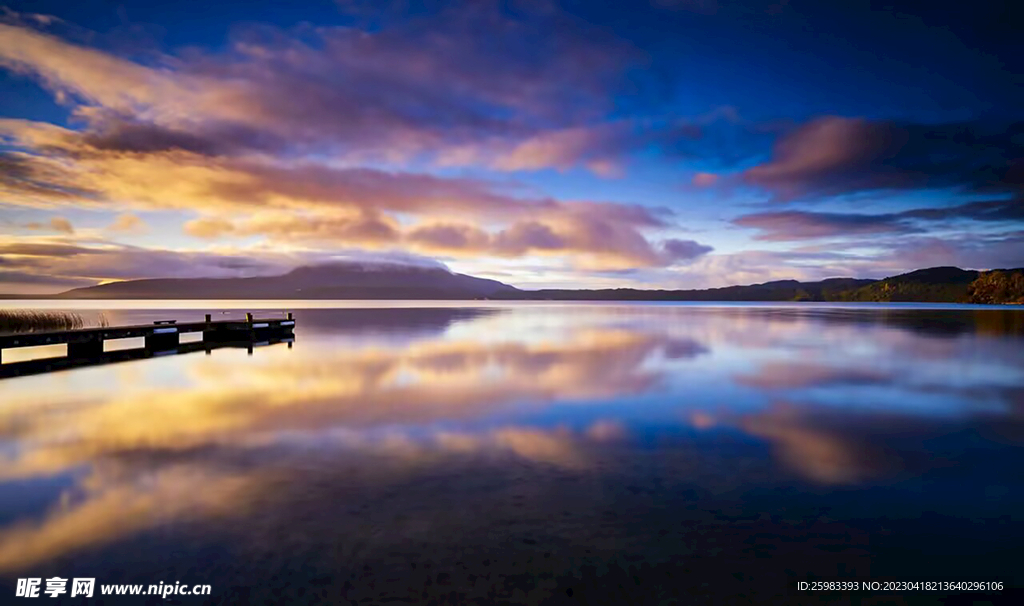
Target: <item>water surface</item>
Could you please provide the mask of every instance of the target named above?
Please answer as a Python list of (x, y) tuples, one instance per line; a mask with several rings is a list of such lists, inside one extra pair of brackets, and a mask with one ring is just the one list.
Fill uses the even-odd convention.
[[(1000, 580), (1013, 587), (1024, 583), (1016, 562), (1024, 532), (1024, 311), (961, 306), (568, 304), (443, 304), (315, 303), (318, 308), (298, 309), (295, 345), (198, 353), (0, 381), (0, 572), (7, 597), (17, 577), (96, 577), (98, 583), (209, 582), (212, 603), (661, 603), (793, 603), (823, 598), (794, 592), (794, 582), (818, 578), (953, 580)], [(250, 310), (234, 302), (157, 306), (103, 310), (111, 324), (200, 319), (208, 309), (229, 318)], [(884, 595), (891, 602), (937, 601), (938, 595)], [(91, 302), (86, 315), (110, 304)]]

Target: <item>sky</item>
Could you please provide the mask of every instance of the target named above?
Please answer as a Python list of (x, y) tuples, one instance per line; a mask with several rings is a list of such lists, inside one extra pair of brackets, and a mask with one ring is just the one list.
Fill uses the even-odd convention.
[(1024, 266), (1024, 7), (1014, 2), (943, 3), (683, 0), (483, 0), (436, 2), (348, 0), (202, 2), (190, 0), (136, 2), (39, 0), (0, 5), (0, 294), (41, 294), (129, 278), (271, 276), (298, 266), (339, 261), (431, 264), (524, 287), (701, 288), (778, 280), (849, 276), (878, 278), (932, 265), (985, 269)]

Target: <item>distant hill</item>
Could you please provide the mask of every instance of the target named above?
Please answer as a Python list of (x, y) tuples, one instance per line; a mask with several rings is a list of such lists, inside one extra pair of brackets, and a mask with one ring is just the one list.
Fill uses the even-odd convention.
[(498, 294), (503, 299), (597, 300), (729, 301), (808, 301), (831, 302), (949, 302), (997, 304), (1002, 303), (1024, 303), (1024, 269), (981, 272), (953, 267), (937, 267), (919, 270), (879, 280), (846, 278), (834, 278), (816, 282), (801, 282), (793, 280), (776, 281), (759, 284), (699, 290), (649, 290), (627, 289), (514, 291)]
[(59, 294), (59, 298), (92, 299), (472, 299), (492, 297), (500, 292), (515, 291), (514, 287), (492, 280), (454, 273), (442, 268), (392, 264), (335, 263), (323, 265), (299, 267), (281, 276), (245, 278), (182, 278), (133, 280), (75, 289)]
[(951, 267), (937, 267), (919, 270), (883, 279), (862, 287), (842, 293), (834, 300), (847, 301), (904, 302), (957, 302), (995, 304), (1008, 303), (1024, 303), (1024, 269), (996, 270), (982, 272)]
[(597, 300), (650, 300), (683, 301), (819, 301), (833, 300), (840, 293), (873, 283), (873, 279), (833, 278), (817, 282), (801, 282), (794, 280), (784, 280), (751, 285), (695, 290), (655, 290), (633, 289), (571, 290), (551, 289), (500, 293), (499, 297), (505, 299)]
[(975, 303), (993, 304), (1006, 303), (1024, 304), (1024, 268), (1015, 270), (995, 270), (982, 273), (968, 288), (968, 301)]
[(841, 293), (835, 300), (848, 301), (883, 302), (965, 302), (968, 298), (968, 288), (979, 276), (981, 272), (953, 267), (935, 267), (911, 272), (883, 279), (861, 287)]
[(125, 299), (429, 299), (469, 300), (474, 299), (587, 301), (819, 301), (1024, 303), (1024, 269), (981, 272), (950, 267), (927, 268), (879, 280), (846, 278), (834, 278), (813, 282), (785, 280), (749, 285), (697, 290), (600, 289), (596, 290), (548, 289), (526, 291), (497, 281), (454, 273), (442, 268), (389, 264), (334, 263), (323, 265), (300, 267), (284, 275), (252, 278), (209, 278), (133, 280), (71, 290), (56, 296), (60, 298)]

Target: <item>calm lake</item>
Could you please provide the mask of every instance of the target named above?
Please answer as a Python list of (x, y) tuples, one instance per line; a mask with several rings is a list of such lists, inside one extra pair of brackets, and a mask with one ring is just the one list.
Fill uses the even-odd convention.
[(102, 310), (112, 326), (166, 319), (234, 318), (253, 310), (260, 317), (295, 311), (295, 343), (177, 355), (0, 381), (0, 591), (8, 604), (18, 577), (94, 577), (100, 583), (209, 583), (210, 597), (127, 598), (125, 603), (458, 603), (649, 604), (814, 603), (826, 599), (864, 603), (938, 603), (951, 595), (995, 602), (1001, 596), (976, 592), (800, 593), (795, 584), (811, 580), (1002, 581), (1007, 588), (1024, 586), (1019, 557), (1024, 528), (1024, 310), (954, 306), (567, 304), (482, 305), (423, 302), (155, 303), (110, 309), (111, 302), (83, 302), (89, 319)]

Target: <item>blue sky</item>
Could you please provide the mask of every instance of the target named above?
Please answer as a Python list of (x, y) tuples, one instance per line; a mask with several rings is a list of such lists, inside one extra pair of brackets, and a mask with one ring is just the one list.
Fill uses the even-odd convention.
[(0, 293), (54, 292), (80, 285), (134, 278), (273, 274), (299, 265), (343, 259), (381, 259), (433, 263), (526, 287), (705, 287), (785, 278), (880, 277), (935, 264), (977, 268), (1020, 266), (1024, 255), (1024, 72), (1020, 8), (1009, 2), (880, 4), (860, 2), (727, 2), (718, 0), (443, 2), (329, 2), (38, 2), (6, 4), (0, 23)]

